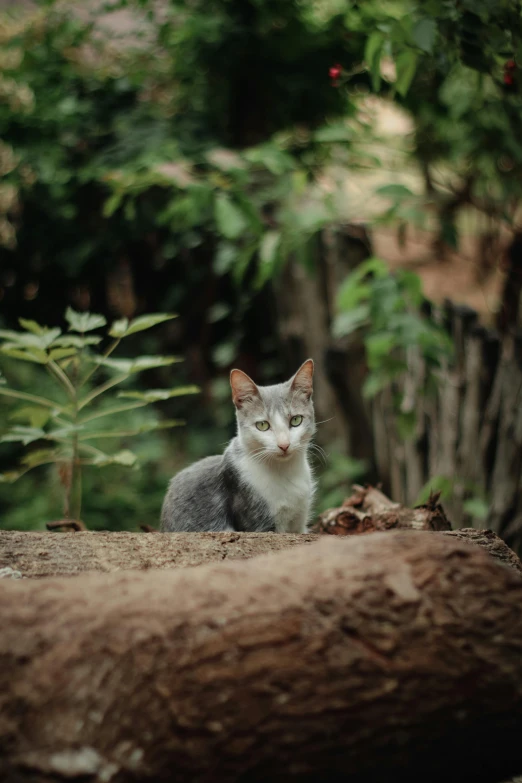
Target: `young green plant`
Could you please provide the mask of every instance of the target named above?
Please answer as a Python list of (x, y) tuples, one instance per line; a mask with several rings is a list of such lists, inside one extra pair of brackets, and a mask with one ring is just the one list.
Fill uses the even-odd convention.
[[(98, 348), (105, 336), (96, 332), (106, 326), (106, 319), (101, 315), (77, 312), (68, 307), (65, 317), (69, 327), (64, 334), (60, 328), (50, 328), (29, 320), (19, 319), (21, 331), (0, 330), (0, 354), (11, 359), (40, 365), (54, 381), (53, 393), (49, 396), (9, 387), (4, 378), (0, 380), (0, 395), (25, 403), (10, 414), (10, 418), (26, 423), (10, 425), (0, 438), (0, 442), (19, 443), (28, 448), (18, 469), (0, 475), (0, 481), (13, 482), (37, 466), (52, 464), (56, 465), (64, 494), (64, 514), (66, 518), (80, 519), (82, 495), (82, 470), (84, 466), (104, 467), (110, 465), (136, 466), (137, 456), (128, 449), (108, 454), (93, 444), (100, 439), (133, 437), (153, 430), (169, 428), (184, 424), (179, 420), (151, 421), (134, 428), (111, 429), (114, 416), (161, 401), (200, 391), (194, 386), (181, 386), (169, 389), (152, 389), (144, 392), (128, 390), (115, 392), (116, 388), (140, 372), (173, 364), (183, 360), (174, 356), (141, 356), (131, 359), (116, 359), (111, 356), (123, 339), (172, 319), (176, 315), (160, 313), (140, 316), (130, 321), (125, 318), (114, 322), (105, 335), (113, 339), (102, 353)], [(105, 377), (97, 383), (97, 376), (103, 373)]]

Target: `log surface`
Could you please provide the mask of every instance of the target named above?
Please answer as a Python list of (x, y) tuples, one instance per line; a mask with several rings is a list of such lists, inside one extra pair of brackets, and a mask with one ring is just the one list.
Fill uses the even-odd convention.
[(44, 577), (56, 575), (75, 575), (88, 571), (111, 572), (132, 569), (160, 569), (193, 566), (229, 559), (243, 559), (284, 549), (317, 540), (318, 536), (313, 534), (239, 533), (163, 533), (153, 534), (121, 532), (79, 532), (63, 533), (0, 531), (0, 568), (9, 567), (28, 577)]
[[(109, 573), (124, 570), (141, 570), (182, 568), (226, 560), (245, 559), (294, 547), (298, 545), (312, 543), (323, 537), (315, 534), (221, 533), (162, 533), (158, 534), (102, 532), (53, 533), (37, 532), (0, 531), (0, 578), (4, 569), (11, 569), (22, 577), (39, 578), (53, 576), (72, 576), (91, 571)], [(522, 572), (522, 563), (516, 554), (492, 531), (479, 531), (472, 528), (433, 534), (451, 536), (485, 549), (491, 556), (514, 569)]]
[(0, 779), (5, 783), (79, 781), (86, 783), (249, 781), (346, 781), (356, 783), (499, 781), (522, 772), (522, 580), (517, 572), (499, 564), (478, 547), (460, 542), (455, 536), (424, 532), (398, 531), (346, 538), (324, 537), (317, 543), (242, 562), (224, 562), (164, 572), (92, 574), (69, 579), (0, 580)]

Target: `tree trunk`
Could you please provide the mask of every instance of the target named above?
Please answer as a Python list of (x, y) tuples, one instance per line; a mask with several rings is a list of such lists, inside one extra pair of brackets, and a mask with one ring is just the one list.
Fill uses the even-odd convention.
[[(247, 562), (221, 563), (170, 572), (94, 574), (67, 579), (0, 581), (0, 778), (3, 783), (77, 781), (84, 783), (239, 781), (347, 781), (353, 783), (499, 781), (522, 771), (520, 744), (522, 725), (522, 580), (518, 573), (499, 565), (481, 551), (444, 535), (398, 531), (344, 539), (329, 539)], [(167, 536), (144, 536), (144, 540), (163, 541)]]
[(501, 332), (509, 332), (514, 330), (520, 326), (520, 307), (522, 292), (522, 233), (516, 233), (510, 246), (506, 252), (506, 275), (502, 294), (501, 303), (497, 316), (497, 326)]
[(338, 290), (346, 275), (371, 254), (370, 238), (363, 226), (344, 225), (321, 232), (313, 249), (313, 263), (308, 267), (294, 258), (288, 261), (279, 280), (274, 283), (281, 342), (289, 359), (289, 367), (298, 359), (303, 360), (312, 355), (316, 363), (314, 381), (314, 401), (317, 420), (321, 422), (318, 433), (318, 443), (366, 462), (368, 479), (372, 480), (375, 473), (372, 437), (369, 414), (361, 393), (366, 364), (364, 348), (359, 337), (337, 341), (331, 335), (331, 323), (336, 313), (336, 298)]

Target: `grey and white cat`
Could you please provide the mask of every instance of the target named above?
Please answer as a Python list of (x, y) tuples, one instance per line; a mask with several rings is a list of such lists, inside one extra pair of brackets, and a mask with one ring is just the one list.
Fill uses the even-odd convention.
[(161, 516), (161, 531), (199, 531), (304, 532), (309, 518), (315, 483), (307, 457), (308, 446), (315, 432), (315, 422), (312, 396), (313, 360), (306, 360), (288, 382), (270, 386), (257, 386), (248, 375), (237, 369), (232, 370), (230, 380), (237, 421), (237, 433), (221, 456), (206, 457), (178, 473), (170, 482), (163, 505)]

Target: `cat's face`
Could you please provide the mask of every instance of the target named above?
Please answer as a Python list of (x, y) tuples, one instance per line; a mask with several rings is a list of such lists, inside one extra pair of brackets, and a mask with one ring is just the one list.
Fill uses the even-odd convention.
[(232, 370), (230, 379), (234, 404), (236, 408), (238, 427), (238, 436), (245, 449), (260, 462), (274, 460), (286, 461), (306, 449), (315, 431), (315, 422), (312, 396), (313, 362), (310, 358), (302, 365), (294, 376), (287, 382), (272, 386), (258, 387), (246, 374), (239, 370)]

